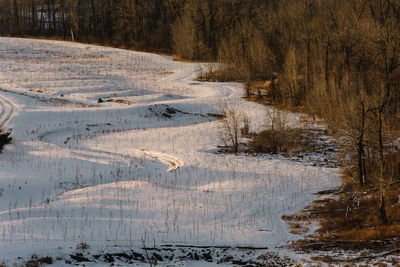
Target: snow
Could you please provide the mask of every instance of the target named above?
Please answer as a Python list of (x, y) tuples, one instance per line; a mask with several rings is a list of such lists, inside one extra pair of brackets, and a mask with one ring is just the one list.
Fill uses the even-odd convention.
[[(299, 211), (314, 199), (314, 192), (339, 185), (338, 169), (310, 166), (280, 158), (270, 158), (214, 153), (219, 142), (216, 132), (218, 122), (212, 114), (219, 113), (218, 106), (223, 100), (236, 103), (250, 118), (252, 132), (265, 128), (266, 107), (242, 100), (243, 88), (239, 83), (200, 83), (194, 81), (200, 63), (175, 62), (169, 57), (151, 54), (76, 43), (12, 38), (0, 38), (0, 126), (13, 129), (13, 144), (6, 147), (0, 157), (0, 262), (13, 263), (20, 257), (27, 259), (33, 254), (58, 256), (66, 255), (80, 242), (87, 242), (93, 250), (106, 250), (115, 246), (123, 248), (142, 247), (141, 239), (146, 237), (145, 242), (156, 246), (176, 244), (269, 247), (272, 251), (301, 236), (291, 235), (281, 216)], [(128, 100), (129, 104), (114, 102), (98, 102), (98, 98)], [(299, 114), (290, 114), (290, 125), (299, 125)]]

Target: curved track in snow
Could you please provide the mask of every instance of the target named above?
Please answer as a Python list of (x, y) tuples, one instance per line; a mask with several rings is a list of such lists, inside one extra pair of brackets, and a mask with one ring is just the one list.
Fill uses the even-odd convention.
[(4, 128), (7, 124), (12, 118), (16, 112), (17, 109), (15, 104), (5, 97), (1, 95), (0, 96), (0, 105), (1, 109), (0, 116), (0, 128)]
[(170, 172), (171, 172), (183, 166), (184, 164), (184, 162), (180, 159), (171, 155), (164, 153), (152, 151), (147, 151), (143, 149), (144, 150), (140, 150), (145, 154), (145, 156), (160, 162), (167, 164), (169, 167), (167, 171)]

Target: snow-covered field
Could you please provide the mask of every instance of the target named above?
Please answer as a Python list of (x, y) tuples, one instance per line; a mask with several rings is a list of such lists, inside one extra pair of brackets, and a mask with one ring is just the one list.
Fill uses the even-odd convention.
[[(191, 246), (244, 246), (269, 248), (261, 251), (285, 251), (281, 247), (290, 241), (301, 237), (288, 233), (288, 225), (280, 218), (284, 214), (294, 213), (312, 202), (314, 192), (339, 185), (339, 180), (336, 169), (309, 166), (287, 160), (215, 153), (219, 141), (216, 134), (218, 106), (222, 100), (235, 102), (249, 115), (252, 131), (265, 127), (265, 107), (242, 99), (243, 90), (241, 85), (233, 83), (201, 83), (194, 81), (199, 64), (176, 62), (165, 56), (74, 43), (38, 40), (0, 38), (0, 126), (13, 129), (13, 144), (7, 146), (0, 156), (0, 260), (9, 264), (27, 259), (33, 254), (64, 258), (73, 253), (80, 242), (87, 243), (92, 251), (113, 251), (133, 248), (174, 245)], [(291, 114), (291, 124), (299, 124), (299, 115)]]

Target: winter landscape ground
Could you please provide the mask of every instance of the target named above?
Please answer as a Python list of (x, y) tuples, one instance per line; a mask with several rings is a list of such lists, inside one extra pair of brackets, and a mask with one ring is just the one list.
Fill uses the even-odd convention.
[[(200, 83), (195, 80), (200, 63), (177, 62), (166, 56), (75, 43), (11, 38), (0, 38), (0, 81), (1, 127), (13, 129), (13, 143), (5, 148), (0, 157), (0, 261), (9, 264), (26, 262), (35, 254), (37, 258), (50, 256), (55, 264), (77, 263), (82, 264), (108, 264), (113, 261), (122, 264), (147, 264), (147, 255), (160, 263), (185, 265), (226, 263), (232, 264), (232, 259), (246, 261), (277, 258), (289, 264), (305, 257), (296, 255), (287, 248), (285, 244), (302, 236), (290, 234), (281, 216), (299, 211), (316, 198), (313, 193), (340, 185), (338, 169), (315, 166), (282, 158), (262, 157), (240, 154), (217, 153), (220, 142), (216, 135), (220, 101), (236, 103), (250, 118), (252, 132), (266, 128), (266, 106), (244, 100), (242, 85), (234, 83)], [(290, 125), (300, 125), (300, 114), (290, 114)]]

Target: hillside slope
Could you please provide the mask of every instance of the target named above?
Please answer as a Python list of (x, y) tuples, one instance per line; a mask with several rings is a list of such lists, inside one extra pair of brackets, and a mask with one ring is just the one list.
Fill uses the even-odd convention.
[[(143, 242), (148, 245), (233, 246), (262, 247), (272, 251), (301, 236), (291, 235), (281, 215), (295, 213), (312, 201), (314, 192), (339, 185), (337, 170), (311, 166), (280, 159), (216, 153), (219, 142), (216, 133), (217, 122), (214, 116), (221, 100), (236, 102), (249, 116), (254, 131), (265, 127), (265, 107), (242, 99), (243, 90), (241, 85), (233, 83), (200, 83), (194, 81), (199, 64), (176, 62), (165, 56), (74, 43), (38, 40), (0, 38), (0, 101), (4, 110), (1, 117), (7, 127), (13, 128), (14, 144), (8, 146), (0, 156), (0, 260), (7, 263), (18, 262), (17, 257), (28, 258), (33, 254), (65, 258), (81, 242), (88, 243), (93, 252), (143, 247)], [(298, 114), (291, 114), (290, 124), (299, 124)]]

